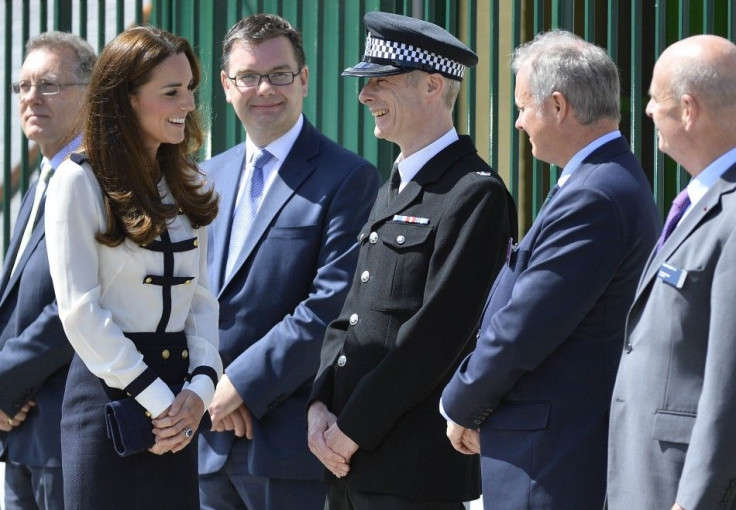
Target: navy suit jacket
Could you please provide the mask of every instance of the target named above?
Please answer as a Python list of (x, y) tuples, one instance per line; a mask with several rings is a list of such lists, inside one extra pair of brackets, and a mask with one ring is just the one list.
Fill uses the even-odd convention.
[(47, 255), (42, 204), (37, 224), (12, 277), (11, 272), (25, 228), (30, 216), (36, 188), (34, 183), (24, 198), (4, 262), (0, 290), (0, 409), (12, 418), (31, 398), (37, 403), (23, 423), (9, 433), (0, 432), (0, 451), (2, 460), (33, 466), (60, 467), (60, 430), (61, 408), (66, 378), (73, 351), (64, 333), (58, 314)]
[(480, 430), (484, 505), (492, 509), (586, 510), (602, 507), (605, 494), (607, 431), (610, 399), (624, 336), (625, 317), (631, 303), (641, 271), (658, 236), (660, 223), (647, 179), (624, 139), (619, 137), (601, 146), (587, 157), (540, 214), (496, 280), (490, 294), (475, 351), (465, 359), (443, 393), (442, 403), (450, 419), (465, 427)]
[[(302, 130), (261, 205), (231, 277), (224, 276), (234, 205), (244, 164), (244, 144), (239, 145), (201, 164), (220, 196), (220, 213), (209, 228), (208, 261), (211, 287), (220, 304), (220, 353), (228, 376), (254, 417), (253, 439), (247, 449), (249, 471), (254, 475), (285, 479), (320, 479), (321, 465), (308, 449), (306, 431), (307, 398), (318, 367), (322, 342), (327, 324), (337, 316), (343, 304), (356, 265), (358, 250), (357, 236), (367, 217), (380, 183), (377, 171), (370, 163), (336, 144), (320, 133), (305, 119)], [(218, 433), (206, 432), (200, 437), (199, 473), (213, 473), (222, 467), (236, 439), (231, 432)]]

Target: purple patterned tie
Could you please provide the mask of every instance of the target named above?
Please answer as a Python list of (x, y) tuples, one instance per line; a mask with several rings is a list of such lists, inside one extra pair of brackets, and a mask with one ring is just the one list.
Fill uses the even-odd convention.
[(687, 192), (687, 188), (684, 188), (673, 201), (672, 206), (667, 217), (665, 224), (657, 245), (657, 251), (661, 250), (664, 243), (676, 226), (682, 217), (685, 211), (691, 203)]

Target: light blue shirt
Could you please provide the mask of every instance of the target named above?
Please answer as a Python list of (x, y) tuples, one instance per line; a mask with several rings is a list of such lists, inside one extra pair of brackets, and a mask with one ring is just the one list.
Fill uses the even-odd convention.
[(733, 148), (712, 162), (700, 173), (689, 182), (686, 189), (690, 200), (690, 205), (683, 215), (683, 219), (703, 197), (712, 186), (716, 183), (723, 173), (736, 163), (736, 148)]
[(79, 134), (69, 143), (60, 150), (49, 160), (53, 169), (56, 170), (65, 158), (69, 156), (73, 152), (78, 149), (81, 144), (83, 135)]
[(611, 141), (622, 136), (620, 130), (615, 130), (596, 139), (577, 152), (568, 162), (565, 166), (557, 182), (557, 184), (561, 187), (566, 183), (576, 168), (578, 168), (583, 161), (587, 157), (598, 148)]

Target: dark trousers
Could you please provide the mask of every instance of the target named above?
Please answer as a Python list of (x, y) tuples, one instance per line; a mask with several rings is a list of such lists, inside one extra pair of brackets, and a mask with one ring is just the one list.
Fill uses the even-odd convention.
[(324, 510), (464, 510), (464, 503), (432, 502), (413, 500), (392, 495), (366, 492), (353, 490), (341, 484), (330, 484), (328, 488), (328, 495)]
[(227, 461), (221, 470), (216, 473), (199, 475), (199, 486), (201, 510), (322, 510), (325, 501), (326, 487), (325, 483), (319, 480), (291, 480), (268, 478), (253, 475), (248, 470), (247, 452), (249, 440), (236, 440)]
[(5, 469), (5, 510), (64, 510), (62, 471), (61, 467), (35, 467), (18, 464), (7, 461)]

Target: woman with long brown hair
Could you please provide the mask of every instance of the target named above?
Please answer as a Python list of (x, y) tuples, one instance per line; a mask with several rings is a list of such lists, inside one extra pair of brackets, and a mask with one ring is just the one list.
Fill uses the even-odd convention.
[(88, 107), (82, 152), (61, 164), (51, 185), (46, 206), (46, 232), (51, 271), (62, 323), (75, 352), (66, 387), (62, 419), (62, 461), (64, 476), (65, 505), (67, 509), (199, 508), (195, 433), (223, 369), (217, 350), (218, 306), (207, 285), (205, 227), (217, 214), (217, 198), (203, 180), (193, 160), (202, 138), (195, 111), (194, 91), (200, 80), (199, 65), (187, 40), (153, 27), (135, 27), (122, 33), (105, 47), (93, 72), (87, 94)]

